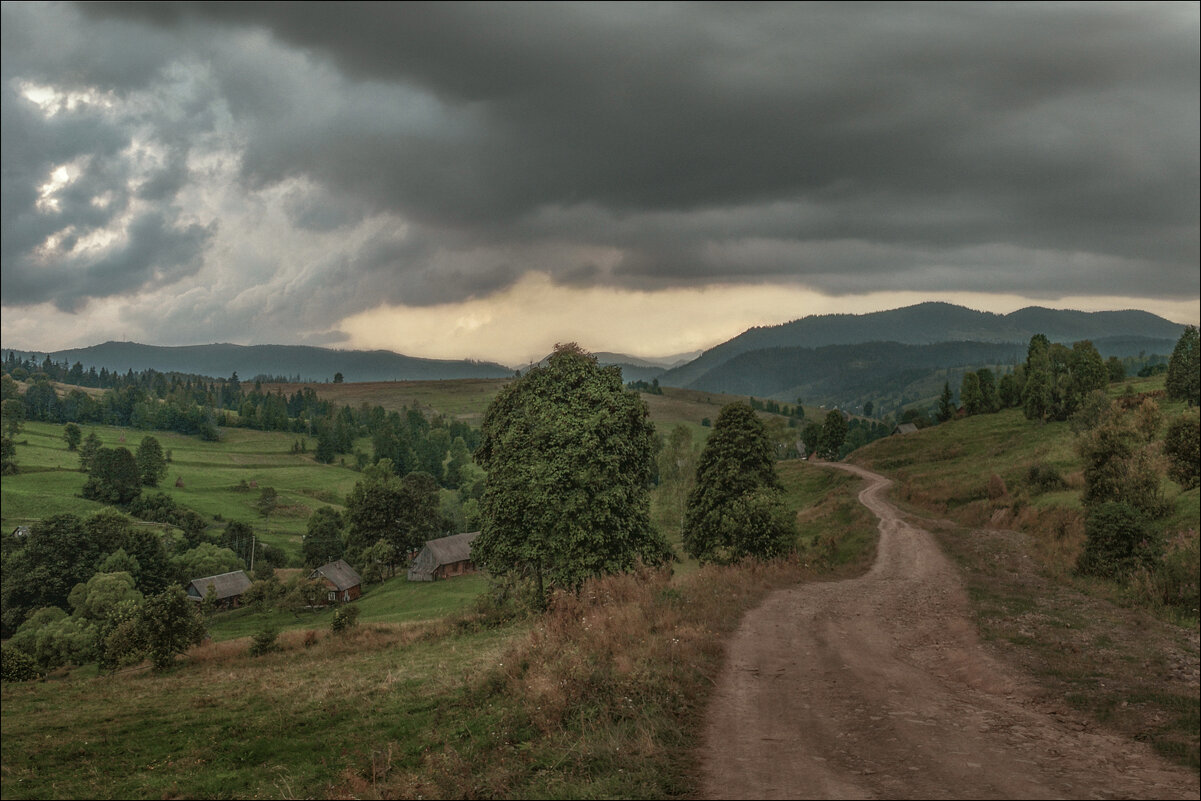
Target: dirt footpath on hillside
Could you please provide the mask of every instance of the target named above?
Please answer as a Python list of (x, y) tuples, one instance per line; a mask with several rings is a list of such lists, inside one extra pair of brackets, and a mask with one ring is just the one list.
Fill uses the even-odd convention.
[(927, 532), (904, 522), (885, 496), (889, 480), (856, 466), (837, 464), (869, 481), (859, 499), (881, 519), (878, 559), (869, 573), (855, 580), (805, 585), (773, 593), (763, 605), (747, 615), (728, 646), (727, 660), (710, 706), (701, 760), (704, 796), (716, 799), (755, 798), (1199, 798), (1198, 776), (1164, 761), (1140, 743), (1092, 730), (1085, 718), (1035, 702), (1035, 691), (990, 658), (978, 644), (960, 577)]

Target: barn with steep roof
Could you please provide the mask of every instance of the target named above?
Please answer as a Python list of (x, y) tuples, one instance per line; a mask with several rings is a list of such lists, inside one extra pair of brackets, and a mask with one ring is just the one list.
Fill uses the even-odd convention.
[(471, 544), (481, 532), (476, 531), (449, 536), (428, 541), (414, 558), (408, 572), (408, 580), (413, 581), (433, 581), (474, 572), (475, 566), (471, 559)]
[(186, 591), (189, 599), (198, 602), (204, 601), (210, 587), (212, 587), (217, 604), (223, 608), (235, 607), (239, 605), (241, 595), (251, 586), (251, 581), (244, 571), (240, 570), (212, 576), (194, 579), (188, 584)]
[(362, 580), (358, 573), (344, 560), (339, 559), (316, 568), (310, 575), (310, 579), (322, 579), (326, 585), (328, 601), (343, 603), (351, 601), (360, 597)]

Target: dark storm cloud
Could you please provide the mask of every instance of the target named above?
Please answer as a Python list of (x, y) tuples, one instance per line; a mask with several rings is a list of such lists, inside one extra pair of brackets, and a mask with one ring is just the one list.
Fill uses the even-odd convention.
[[(5, 5), (3, 14), (4, 80), (0, 86), (3, 166), (2, 253), (4, 302), (15, 306), (49, 301), (62, 310), (75, 311), (88, 301), (170, 284), (199, 270), (212, 226), (181, 221), (171, 202), (187, 182), (187, 145), (177, 120), (157, 109), (112, 110), (124, 100), (119, 95), (146, 78), (134, 74), (163, 60), (150, 54), (151, 46), (130, 57), (107, 60), (88, 55), (79, 31), (62, 31), (61, 41), (29, 9)], [(60, 99), (49, 115), (20, 91), (21, 84), (52, 85), (61, 93), (92, 91), (94, 96), (84, 101)], [(130, 151), (146, 126), (153, 126), (156, 163), (141, 163)], [(69, 166), (74, 175), (47, 198), (41, 191), (58, 167)], [(85, 52), (79, 63), (67, 63), (73, 42)], [(112, 32), (115, 25), (101, 22), (96, 30)], [(186, 126), (189, 133), (199, 130), (193, 118)], [(153, 205), (134, 207), (135, 198)], [(104, 78), (96, 95), (98, 75)]]
[[(380, 301), (427, 303), (484, 295), (536, 267), (565, 283), (661, 287), (723, 281), (799, 281), (833, 294), (888, 289), (1000, 291), (1047, 297), (1072, 293), (1171, 297), (1199, 291), (1198, 20), (1196, 5), (912, 5), (344, 4), (83, 4), (88, 36), (75, 34), (54, 54), (51, 14), (5, 7), (5, 80), (72, 81), (125, 93), (152, 86), (175, 64), (209, 69), (214, 93), (192, 92), (193, 107), (161, 135), (174, 154), (139, 191), (168, 203), (189, 181), (185, 154), (213, 117), (228, 113), (240, 177), (250, 192), (307, 180), (319, 190), (284, 201), (292, 224), (312, 232), (341, 232), (374, 215), (398, 214), (411, 228), (358, 243), (299, 285), (311, 292), (359, 274), (364, 290), (323, 306), (327, 322)], [(5, 131), (5, 303), (53, 296), (47, 282), (18, 280), (11, 294), (9, 257), (9, 158), (62, 119)], [(44, 153), (12, 179), (15, 202), (28, 218), (44, 168), (65, 159)], [(124, 129), (100, 126), (94, 147), (120, 147)], [(45, 224), (19, 236), (16, 255), (40, 241)], [(30, 32), (22, 46), (10, 15)]]

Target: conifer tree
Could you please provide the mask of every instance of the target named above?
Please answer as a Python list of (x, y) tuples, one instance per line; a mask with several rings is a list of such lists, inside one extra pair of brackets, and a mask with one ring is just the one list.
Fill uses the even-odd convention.
[(698, 463), (696, 484), (690, 495), (684, 523), (683, 543), (686, 551), (702, 562), (731, 563), (748, 557), (769, 558), (784, 554), (795, 546), (795, 525), (783, 502), (768, 436), (763, 424), (747, 404), (733, 403), (722, 409)]

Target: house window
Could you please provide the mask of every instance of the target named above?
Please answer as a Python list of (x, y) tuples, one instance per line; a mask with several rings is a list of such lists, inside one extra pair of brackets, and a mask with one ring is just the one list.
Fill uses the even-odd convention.
[(337, 601), (337, 591), (330, 591), (328, 594), (328, 601)]

